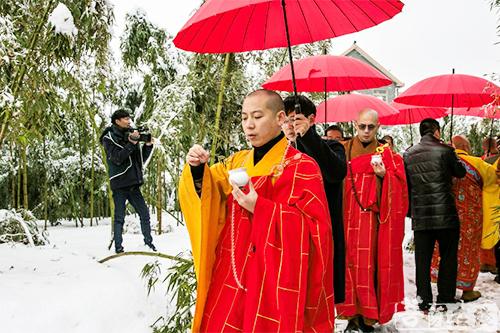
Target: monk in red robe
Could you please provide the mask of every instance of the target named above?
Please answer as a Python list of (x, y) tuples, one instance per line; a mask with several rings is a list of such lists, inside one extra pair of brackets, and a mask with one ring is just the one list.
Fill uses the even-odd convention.
[[(245, 134), (254, 149), (237, 152), (222, 162), (209, 167), (207, 163), (209, 154), (201, 146), (195, 145), (190, 149), (180, 183), (180, 202), (191, 239), (197, 282), (197, 299), (192, 332), (332, 332), (334, 327), (333, 276), (333, 254), (332, 233), (327, 202), (319, 167), (314, 160), (290, 146), (280, 128), (286, 117), (282, 99), (277, 93), (265, 90), (258, 90), (246, 96), (242, 108), (242, 124)], [(245, 174), (233, 175), (241, 168), (245, 168), (250, 180), (245, 186)]]
[(348, 162), (348, 173), (344, 183), (344, 217), (346, 248), (346, 299), (344, 303), (337, 306), (338, 315), (349, 320), (346, 332), (373, 331), (373, 325), (377, 322), (384, 324), (391, 320), (394, 312), (403, 310), (404, 289), (402, 243), (404, 235), (404, 221), (408, 208), (408, 193), (404, 166), (402, 158), (391, 150), (387, 144), (382, 145), (377, 141), (376, 136), (379, 127), (378, 114), (373, 110), (368, 109), (361, 111), (355, 124), (357, 135), (344, 143)]

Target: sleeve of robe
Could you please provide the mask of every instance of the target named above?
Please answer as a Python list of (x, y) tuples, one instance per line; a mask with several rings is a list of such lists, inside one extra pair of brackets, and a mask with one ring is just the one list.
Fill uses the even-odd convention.
[[(483, 182), (482, 200), (483, 204), (483, 231), (481, 248), (490, 249), (497, 243), (500, 238), (500, 229), (498, 223), (498, 218), (495, 218), (496, 212), (496, 207), (500, 206), (500, 188), (496, 181), (497, 180), (496, 173), (496, 164), (491, 165), (480, 160), (473, 164), (481, 175)], [(498, 163), (498, 159), (497, 161), (494, 163)]]
[[(204, 168), (201, 195), (200, 198), (196, 192), (190, 167), (186, 164), (182, 173), (179, 185), (179, 198), (182, 211), (190, 237), (195, 270), (197, 281), (197, 298), (195, 316), (193, 320), (193, 332), (200, 326), (204, 307), (211, 278), (212, 270), (207, 267), (212, 267), (215, 260), (215, 249), (217, 245), (218, 238), (225, 222), (226, 206), (226, 199), (231, 190), (227, 178), (227, 168), (231, 165), (232, 156), (223, 163), (218, 163), (209, 168), (206, 164)], [(211, 221), (217, 221), (212, 224)]]
[[(274, 250), (266, 244), (273, 244), (281, 249), (281, 260), (273, 265), (269, 262), (265, 263), (272, 270), (278, 270), (278, 291), (267, 291), (272, 294), (276, 294), (282, 318), (292, 316), (303, 317), (303, 323), (299, 323), (298, 330), (305, 332), (326, 332), (332, 330), (334, 321), (333, 296), (333, 254), (332, 233), (326, 197), (320, 172), (316, 162), (303, 154), (299, 162), (292, 163), (276, 183), (274, 189), (276, 193), (288, 191), (281, 191), (281, 187), (293, 186), (290, 196), (272, 200), (259, 196), (255, 208), (253, 219), (253, 238), (258, 252), (269, 252)], [(294, 327), (287, 328), (281, 327), (282, 331), (295, 331)], [(296, 294), (290, 290), (299, 290), (299, 298), (296, 302)], [(282, 322), (293, 322), (293, 320), (287, 320)], [(265, 258), (276, 258), (271, 255)]]
[(405, 217), (408, 210), (408, 189), (406, 181), (406, 175), (403, 160), (399, 155), (395, 154), (390, 150), (386, 149), (383, 154), (383, 160), (386, 167), (386, 174), (383, 178), (380, 209), (380, 220), (378, 236), (378, 272), (380, 303), (380, 315), (379, 319), (380, 323), (384, 323), (391, 319), (395, 309), (399, 311), (403, 310), (402, 302), (404, 298), (404, 287), (402, 247), (404, 232)]

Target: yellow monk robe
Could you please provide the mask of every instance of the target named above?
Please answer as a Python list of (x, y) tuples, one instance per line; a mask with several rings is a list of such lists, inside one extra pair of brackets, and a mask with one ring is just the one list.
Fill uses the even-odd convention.
[[(310, 158), (288, 145), (284, 137), (254, 166), (252, 150), (242, 151), (211, 167), (205, 166), (203, 177), (201, 199), (196, 193), (190, 169), (187, 165), (182, 173), (179, 192), (181, 207), (190, 236), (198, 287), (193, 332), (207, 331), (232, 332), (241, 330), (247, 332), (277, 332), (300, 331), (331, 332), (333, 328), (333, 247), (328, 208), (318, 165)], [(253, 216), (232, 200), (231, 187), (228, 181), (228, 170), (245, 166), (259, 196)], [(237, 275), (246, 290), (239, 288), (232, 267), (233, 256)], [(235, 231), (231, 229), (231, 212), (234, 212)], [(233, 240), (236, 246), (232, 249), (231, 232), (236, 233)]]
[(500, 188), (498, 182), (497, 183), (496, 171), (498, 167), (499, 159), (492, 165), (488, 165), (489, 167), (482, 166), (478, 169), (481, 174), (486, 173), (488, 174), (487, 179), (484, 181), (485, 185), (483, 188), (483, 231), (481, 248), (486, 249), (492, 249), (500, 239), (500, 225), (498, 215), (495, 211), (495, 207), (500, 206)]

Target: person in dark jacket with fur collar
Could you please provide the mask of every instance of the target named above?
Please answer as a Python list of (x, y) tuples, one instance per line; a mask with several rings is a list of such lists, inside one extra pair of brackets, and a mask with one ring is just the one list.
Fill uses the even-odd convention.
[(452, 177), (463, 178), (466, 174), (466, 168), (455, 153), (454, 148), (443, 143), (440, 139), (440, 125), (435, 119), (428, 118), (423, 120), (420, 124), (421, 141), (407, 150), (404, 155), (404, 159), (409, 189), (412, 225), (414, 231), (417, 295), (419, 299), (419, 308), (424, 312), (428, 311), (433, 301), (430, 280), (430, 268), (435, 242), (438, 241), (440, 258), (437, 303), (455, 303), (455, 289), (457, 270), (457, 258), (460, 224), (452, 190)]
[(342, 192), (343, 181), (347, 172), (347, 167), (345, 155), (345, 151), (343, 145), (336, 140), (329, 140), (323, 139), (317, 134), (314, 122), (316, 112), (316, 108), (313, 102), (304, 96), (297, 96), (301, 109), (301, 114), (296, 114), (295, 109), (296, 100), (294, 95), (287, 97), (284, 101), (285, 109), (288, 119), (283, 129), (288, 139), (297, 149), (313, 158), (319, 164), (323, 179), (325, 192), (327, 197), (332, 227), (334, 250), (334, 290), (335, 304), (343, 303), (345, 299), (345, 246), (343, 217)]
[(122, 243), (122, 235), (125, 216), (126, 201), (128, 200), (140, 216), (141, 228), (145, 244), (154, 251), (156, 251), (151, 235), (150, 218), (149, 210), (141, 192), (140, 187), (143, 183), (143, 164), (151, 154), (153, 146), (153, 141), (147, 142), (142, 146), (139, 142), (139, 132), (130, 130), (131, 121), (129, 112), (120, 108), (114, 112), (111, 118), (112, 125), (106, 128), (100, 138), (106, 152), (106, 156), (108, 167), (108, 174), (110, 178), (111, 189), (113, 193), (114, 207), (114, 233), (115, 253), (125, 252)]

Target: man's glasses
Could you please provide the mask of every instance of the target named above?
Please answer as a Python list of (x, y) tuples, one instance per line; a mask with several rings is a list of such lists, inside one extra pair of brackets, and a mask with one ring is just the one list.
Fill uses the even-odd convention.
[(369, 131), (371, 131), (375, 129), (376, 125), (372, 124), (358, 124), (358, 127), (359, 129), (364, 131), (367, 127)]

